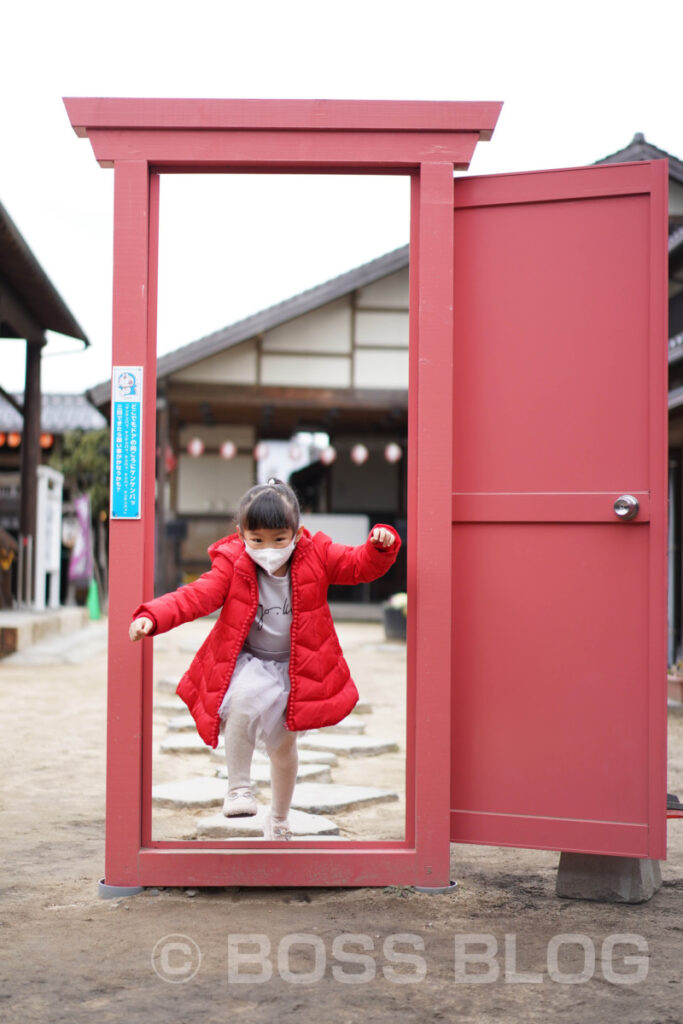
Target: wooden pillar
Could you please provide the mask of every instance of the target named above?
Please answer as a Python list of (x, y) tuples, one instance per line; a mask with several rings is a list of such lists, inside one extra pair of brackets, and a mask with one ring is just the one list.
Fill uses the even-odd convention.
[(168, 401), (159, 388), (157, 394), (157, 448), (156, 493), (155, 550), (155, 590), (157, 594), (166, 592), (169, 588), (167, 573), (167, 560), (166, 551), (168, 542), (166, 537), (167, 509), (167, 496), (168, 476), (166, 466), (166, 453), (169, 446), (169, 416)]
[[(22, 438), (21, 469), (20, 531), (24, 536), (33, 538), (33, 558), (35, 558), (35, 542), (37, 515), (37, 471), (40, 455), (41, 407), (41, 351), (46, 339), (42, 337), (26, 342), (26, 361), (23, 415), (24, 420)], [(33, 601), (33, 581), (27, 577), (24, 583), (24, 592), (27, 599)]]

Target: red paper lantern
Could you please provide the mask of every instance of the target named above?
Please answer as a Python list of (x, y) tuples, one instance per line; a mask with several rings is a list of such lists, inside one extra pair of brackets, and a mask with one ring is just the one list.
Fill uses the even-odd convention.
[(0, 446), (4, 446), (6, 442), (6, 435), (4, 432), (0, 432)]
[(41, 433), (40, 438), (40, 447), (43, 449), (48, 449), (53, 445), (54, 441), (54, 436), (49, 433)]
[(391, 442), (385, 447), (384, 454), (385, 459), (390, 463), (396, 463), (402, 458), (403, 454), (401, 446), (394, 442)]
[(265, 442), (261, 441), (255, 446), (253, 454), (254, 454), (254, 458), (258, 461), (262, 461), (268, 457), (269, 453), (269, 447)]
[(357, 465), (362, 465), (368, 460), (369, 454), (367, 447), (363, 444), (355, 444), (351, 450), (350, 456), (353, 462)]
[(237, 446), (232, 440), (226, 440), (221, 445), (219, 451), (221, 457), (226, 460), (231, 460), (237, 453)]
[(7, 437), (7, 442), (10, 448), (15, 448), (20, 445), (22, 436), (21, 433), (15, 432), (10, 432)]
[(337, 456), (336, 450), (333, 446), (329, 446), (322, 450), (319, 457), (321, 462), (325, 465), (330, 465), (336, 460)]
[(167, 473), (171, 473), (176, 469), (177, 463), (177, 459), (173, 451), (170, 446), (166, 446), (164, 458), (165, 469)]
[(202, 439), (198, 437), (195, 437), (190, 440), (187, 446), (187, 450), (190, 455), (195, 458), (201, 456), (205, 450), (205, 445)]

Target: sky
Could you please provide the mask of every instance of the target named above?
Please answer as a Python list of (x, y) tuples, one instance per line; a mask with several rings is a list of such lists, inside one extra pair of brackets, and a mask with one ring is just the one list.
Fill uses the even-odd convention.
[[(487, 174), (589, 164), (627, 145), (637, 131), (662, 149), (683, 158), (683, 127), (675, 46), (683, 28), (683, 0), (573, 0), (572, 5), (534, 0), (252, 0), (121, 0), (107, 5), (93, 0), (22, 0), (3, 9), (0, 72), (0, 200), (91, 342), (88, 351), (75, 341), (51, 334), (42, 359), (44, 392), (80, 392), (110, 377), (111, 346), (113, 172), (98, 167), (89, 142), (74, 135), (61, 100), (65, 96), (358, 99), (503, 101), (503, 110), (491, 142), (479, 142), (468, 174)], [(179, 176), (164, 176), (161, 189), (158, 351), (163, 354), (408, 242), (408, 179), (383, 177)], [(11, 392), (23, 390), (24, 343), (0, 339), (0, 385)]]

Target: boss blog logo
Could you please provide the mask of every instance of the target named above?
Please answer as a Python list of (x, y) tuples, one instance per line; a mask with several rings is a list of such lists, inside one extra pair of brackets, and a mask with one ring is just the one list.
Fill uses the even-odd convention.
[(158, 940), (153, 949), (151, 956), (152, 967), (157, 975), (164, 981), (174, 984), (181, 984), (190, 981), (197, 973), (201, 964), (201, 952), (196, 942), (188, 936), (183, 934), (169, 934)]
[[(321, 937), (311, 933), (292, 933), (283, 937), (274, 950), (267, 935), (256, 933), (228, 935), (228, 981), (233, 984), (267, 983), (277, 973), (282, 980), (291, 984), (310, 985), (322, 981), (328, 965), (328, 952)], [(343, 984), (363, 984), (371, 981), (378, 975), (375, 944), (371, 936), (357, 933), (341, 933), (332, 940), (330, 954), (332, 979)], [(386, 936), (380, 947), (384, 962), (381, 967), (381, 975), (389, 981), (400, 984), (407, 984), (422, 981), (427, 972), (426, 960), (414, 950), (424, 951), (424, 941), (420, 936), (410, 933), (398, 933)], [(293, 969), (293, 962), (304, 958), (309, 969)]]
[[(507, 983), (541, 984), (545, 980), (542, 972), (522, 972), (517, 969), (517, 938), (515, 934), (505, 934), (502, 955), (496, 937), (488, 932), (455, 935), (455, 982), (473, 984), (493, 983), (500, 979)], [(590, 981), (596, 974), (598, 959), (594, 942), (589, 936), (579, 933), (563, 933), (554, 936), (549, 940), (546, 951), (547, 978), (558, 984), (580, 984)], [(642, 936), (631, 933), (615, 933), (606, 937), (600, 945), (599, 970), (606, 982), (621, 985), (632, 985), (643, 981), (647, 976), (649, 967), (648, 944)], [(572, 955), (580, 963), (580, 971), (569, 971), (561, 967), (560, 958)], [(638, 956), (625, 952), (634, 948), (642, 955)]]
[[(383, 939), (360, 933), (341, 933), (326, 944), (320, 936), (312, 933), (289, 933), (275, 943), (264, 933), (230, 933), (227, 938), (227, 979), (230, 984), (262, 984), (277, 978), (291, 985), (315, 985), (327, 976), (337, 983), (349, 985), (366, 984), (380, 978), (399, 985), (420, 983), (427, 976), (428, 968), (424, 940), (419, 934), (392, 933)], [(599, 942), (582, 933), (562, 933), (551, 937), (546, 946), (546, 972), (520, 969), (516, 933), (505, 933), (501, 943), (492, 933), (456, 933), (453, 937), (453, 980), (458, 984), (540, 984), (547, 980), (562, 985), (582, 984), (597, 976), (613, 985), (632, 985), (645, 981), (649, 967), (648, 943), (642, 936), (632, 933), (612, 933)], [(174, 984), (186, 983), (196, 976), (201, 964), (201, 951), (193, 939), (183, 934), (169, 934), (155, 944), (151, 958), (153, 969), (162, 980)], [(443, 956), (438, 970), (443, 973)]]

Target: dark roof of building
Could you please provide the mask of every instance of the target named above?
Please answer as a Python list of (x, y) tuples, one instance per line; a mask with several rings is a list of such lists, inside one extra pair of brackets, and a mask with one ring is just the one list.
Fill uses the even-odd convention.
[(683, 184), (683, 162), (673, 155), (646, 141), (643, 133), (636, 133), (630, 143), (626, 147), (596, 161), (596, 164), (665, 159), (669, 159), (669, 176), (678, 182)]
[[(41, 399), (41, 430), (53, 434), (62, 434), (70, 430), (98, 430), (108, 426), (107, 421), (92, 405), (83, 394), (42, 394)], [(14, 431), (23, 432), (23, 418), (15, 408), (0, 395), (0, 429), (4, 432)], [(23, 393), (12, 395), (19, 403), (23, 405)]]
[[(163, 378), (199, 361), (221, 352), (290, 320), (319, 308), (353, 291), (407, 267), (409, 263), (409, 246), (405, 245), (343, 274), (177, 349), (159, 358), (157, 364), (157, 377)], [(87, 391), (88, 397), (98, 408), (110, 400), (110, 381), (106, 381)]]
[[(90, 344), (88, 339), (50, 280), (2, 204), (0, 202), (0, 276), (19, 299), (41, 331), (49, 330), (79, 339), (86, 346)], [(0, 325), (5, 337), (14, 337), (11, 324)]]

